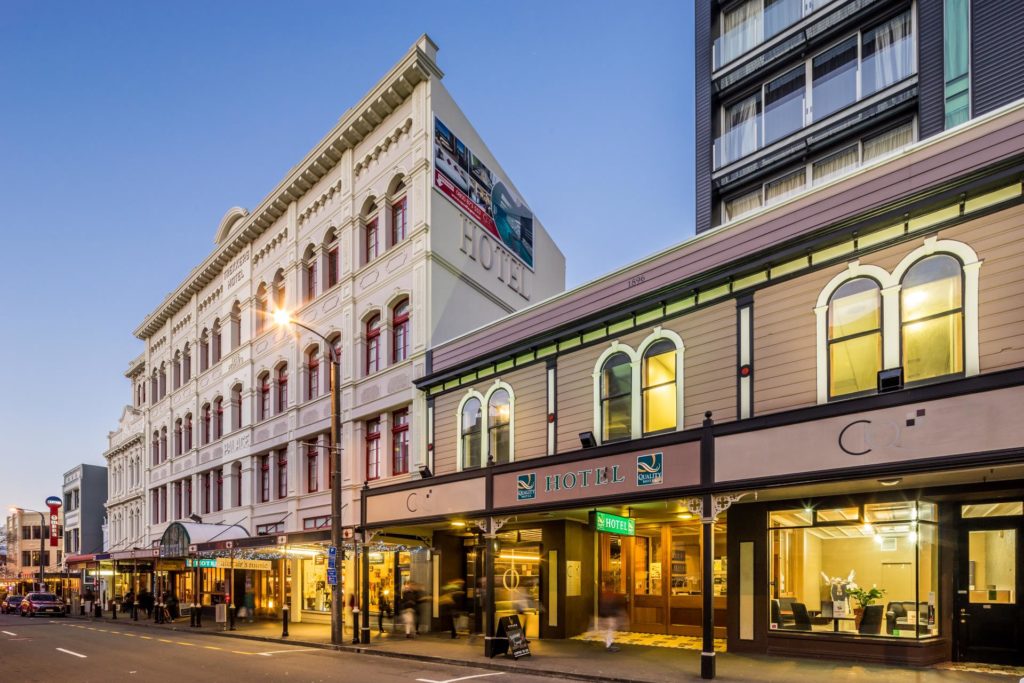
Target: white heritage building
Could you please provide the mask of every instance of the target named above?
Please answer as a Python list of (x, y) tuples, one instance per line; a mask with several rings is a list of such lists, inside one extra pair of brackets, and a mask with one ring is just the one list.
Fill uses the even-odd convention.
[(108, 433), (108, 449), (103, 454), (107, 464), (107, 491), (105, 537), (103, 550), (109, 552), (123, 551), (146, 546), (145, 520), (145, 505), (143, 479), (146, 466), (144, 437), (146, 424), (142, 408), (144, 403), (143, 399), (145, 368), (144, 356), (139, 356), (130, 363), (125, 375), (132, 384), (132, 402), (124, 407), (116, 430)]
[[(281, 535), (330, 525), (329, 438), (330, 434), (329, 355), (321, 339), (298, 328), (282, 329), (273, 324), (272, 311), (282, 308), (340, 349), (342, 364), (343, 527), (359, 524), (359, 490), (364, 484), (420, 477), (419, 465), (427, 463), (427, 435), (417, 431), (427, 406), (411, 382), (426, 373), (427, 350), (434, 345), (564, 290), (564, 258), (441, 83), (434, 42), (424, 35), (369, 93), (301, 160), (254, 210), (231, 208), (217, 226), (213, 250), (134, 330), (146, 350), (131, 372), (134, 402), (110, 441), (110, 548), (135, 547), (139, 487), (144, 497), (144, 525), (138, 547), (153, 547), (170, 523), (196, 515), (205, 523), (239, 524), (252, 535)], [(142, 482), (136, 478), (135, 409), (143, 416)]]

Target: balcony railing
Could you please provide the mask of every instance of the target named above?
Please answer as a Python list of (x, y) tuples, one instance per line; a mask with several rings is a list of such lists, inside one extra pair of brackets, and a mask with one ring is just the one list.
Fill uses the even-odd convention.
[(836, 0), (781, 0), (771, 5), (767, 10), (760, 10), (716, 39), (713, 45), (713, 71), (718, 69), (758, 46), (822, 7)]

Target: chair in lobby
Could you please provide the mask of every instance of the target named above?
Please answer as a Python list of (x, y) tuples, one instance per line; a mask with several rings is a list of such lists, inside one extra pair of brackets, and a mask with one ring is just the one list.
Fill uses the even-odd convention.
[(894, 631), (898, 629), (898, 619), (907, 617), (907, 611), (903, 603), (899, 602), (890, 602), (885, 613), (886, 619), (886, 633), (892, 635)]
[(794, 620), (793, 628), (797, 630), (809, 631), (812, 630), (812, 622), (805, 604), (798, 602), (793, 602), (792, 605)]
[(864, 610), (863, 616), (858, 631), (861, 634), (876, 635), (881, 635), (881, 629), (884, 612), (884, 607), (881, 605), (868, 605)]

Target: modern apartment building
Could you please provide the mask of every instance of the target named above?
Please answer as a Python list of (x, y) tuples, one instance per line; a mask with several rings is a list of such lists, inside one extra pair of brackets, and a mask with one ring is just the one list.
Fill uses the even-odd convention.
[(702, 232), (740, 219), (840, 179), (858, 169), (876, 165), (909, 146), (998, 109), (1024, 96), (1024, 53), (1019, 48), (1023, 34), (1019, 22), (1005, 20), (1019, 11), (1017, 3), (1005, 0), (918, 0), (897, 2), (862, 0), (747, 0), (735, 2), (703, 2), (696, 3), (696, 231)]

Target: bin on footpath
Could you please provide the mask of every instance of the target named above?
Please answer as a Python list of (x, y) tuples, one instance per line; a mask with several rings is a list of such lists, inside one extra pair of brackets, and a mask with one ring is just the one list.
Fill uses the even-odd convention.
[(215, 606), (215, 619), (216, 623), (221, 624), (226, 630), (227, 618), (227, 605), (224, 603), (220, 603)]

